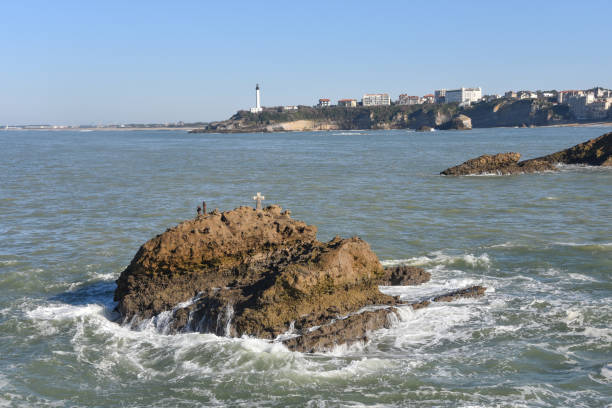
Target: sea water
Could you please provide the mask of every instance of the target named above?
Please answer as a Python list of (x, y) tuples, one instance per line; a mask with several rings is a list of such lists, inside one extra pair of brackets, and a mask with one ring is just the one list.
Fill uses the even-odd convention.
[[(0, 406), (192, 407), (197, 406), (331, 407), (388, 406), (423, 407), (604, 407), (612, 403), (612, 169), (563, 165), (559, 172), (509, 176), (444, 177), (438, 172), (480, 154), (517, 151), (528, 159), (553, 152), (611, 131), (609, 127), (561, 127), (528, 129), (505, 128), (417, 133), (409, 130), (259, 134), (189, 134), (183, 131), (1, 131), (0, 139)], [(264, 204), (277, 204), (292, 211), (293, 217), (318, 226), (320, 240), (357, 235), (368, 241), (384, 265), (406, 264), (424, 267), (433, 274), (430, 282), (417, 287), (381, 287), (384, 292), (414, 301), (448, 290), (478, 284), (488, 287), (485, 297), (438, 304), (415, 311), (404, 307), (393, 327), (373, 333), (368, 343), (315, 354), (292, 353), (281, 345), (251, 338), (232, 338), (196, 333), (165, 335), (163, 320), (133, 330), (114, 323), (113, 283), (144, 241), (191, 217), (204, 199), (210, 210), (250, 205), (256, 192), (266, 195)]]

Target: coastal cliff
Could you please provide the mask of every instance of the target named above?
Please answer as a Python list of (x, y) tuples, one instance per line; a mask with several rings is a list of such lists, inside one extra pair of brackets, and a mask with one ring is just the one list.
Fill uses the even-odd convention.
[(398, 105), (365, 107), (343, 107), (335, 106), (320, 108), (301, 106), (294, 110), (286, 111), (281, 108), (268, 108), (259, 114), (241, 110), (227, 120), (209, 123), (204, 128), (192, 130), (192, 133), (235, 133), (258, 132), (336, 130), (391, 129), (418, 129), (424, 127), (443, 129), (469, 129), (468, 123), (474, 128), (506, 126), (538, 126), (569, 123), (573, 118), (566, 106), (553, 104), (547, 101), (537, 100), (513, 100), (501, 99), (491, 102), (481, 102), (471, 106), (461, 107), (455, 104)]
[(281, 341), (291, 350), (310, 352), (330, 349), (336, 345), (367, 341), (368, 332), (390, 326), (397, 318), (397, 307), (404, 305), (417, 309), (438, 301), (450, 301), (462, 297), (483, 296), (485, 288), (476, 286), (446, 293), (407, 305), (397, 298), (380, 292), (377, 285), (416, 285), (430, 280), (430, 274), (420, 268), (401, 266), (385, 269), (367, 243), (356, 237), (345, 239), (337, 237), (328, 242), (321, 242), (316, 239), (317, 228), (291, 218), (290, 213), (277, 206), (270, 206), (262, 210), (244, 207), (222, 213), (215, 211), (184, 222), (151, 239), (142, 246), (117, 281), (115, 298), (123, 323), (133, 327), (150, 320), (167, 322), (165, 328), (169, 333), (195, 331), (233, 337), (247, 335), (264, 339)]

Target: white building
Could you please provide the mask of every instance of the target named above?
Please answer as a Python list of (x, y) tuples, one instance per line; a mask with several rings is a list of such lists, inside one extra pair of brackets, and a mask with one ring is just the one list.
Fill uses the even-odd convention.
[(536, 92), (528, 91), (520, 91), (517, 93), (517, 97), (519, 100), (528, 99), (537, 99), (538, 97), (537, 93)]
[(362, 106), (375, 106), (390, 105), (390, 96), (386, 93), (382, 93), (380, 94), (364, 94), (362, 100)]
[(357, 105), (357, 100), (355, 99), (340, 99), (342, 100), (338, 100), (338, 106), (345, 107), (356, 107)]
[(422, 99), (423, 103), (428, 104), (433, 104), (435, 101), (435, 95), (433, 94), (427, 94), (422, 97)]
[(323, 99), (319, 99), (318, 107), (329, 107), (330, 105), (330, 99), (326, 98), (321, 98)]
[(585, 94), (584, 91), (580, 90), (566, 90), (564, 91), (560, 91), (557, 96), (557, 99), (558, 103), (563, 103), (567, 104), (570, 97), (577, 96), (582, 96)]
[(401, 94), (399, 95), (398, 104), (401, 105), (414, 105), (423, 103), (420, 97), (418, 96), (413, 96), (405, 94)]
[(482, 88), (462, 88), (457, 89), (453, 90), (446, 90), (445, 97), (446, 103), (456, 103), (468, 105), (474, 102), (479, 102), (482, 98)]
[(443, 89), (439, 90), (435, 90), (434, 95), (434, 100), (436, 104), (445, 103), (446, 101), (446, 89)]
[(250, 112), (253, 113), (257, 113), (262, 112), (262, 109), (260, 101), (260, 89), (259, 84), (256, 84), (256, 106), (251, 108), (250, 107)]
[(592, 119), (604, 119), (611, 113), (610, 108), (612, 105), (612, 98), (600, 98), (588, 105), (587, 110), (587, 115)]
[(570, 111), (575, 115), (576, 119), (590, 119), (591, 113), (588, 106), (596, 101), (593, 93), (588, 93), (581, 96), (569, 96), (566, 102), (569, 106)]
[(492, 94), (490, 95), (486, 95), (482, 98), (486, 101), (489, 102), (503, 98), (502, 97), (502, 96), (498, 94)]

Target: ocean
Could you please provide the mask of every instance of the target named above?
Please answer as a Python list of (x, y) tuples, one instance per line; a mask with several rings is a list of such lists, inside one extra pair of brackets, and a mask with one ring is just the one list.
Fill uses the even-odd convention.
[[(417, 133), (408, 130), (255, 134), (189, 134), (183, 131), (0, 131), (0, 407), (363, 407), (612, 407), (612, 169), (563, 165), (559, 172), (510, 176), (444, 177), (438, 172), (480, 154), (519, 151), (526, 159), (548, 154), (611, 131), (611, 127), (554, 127), (523, 129), (506, 128)], [(417, 287), (381, 287), (383, 291), (412, 300), (451, 289), (480, 284), (488, 288), (485, 297), (438, 304), (415, 311), (404, 307), (394, 327), (373, 333), (367, 344), (338, 348), (326, 353), (306, 354), (291, 352), (280, 345), (252, 338), (230, 338), (194, 333), (167, 335), (151, 327), (136, 332), (113, 322), (115, 280), (145, 241), (195, 214), (204, 199), (209, 210), (251, 205), (257, 191), (265, 196), (264, 204), (277, 204), (292, 211), (292, 217), (318, 226), (320, 240), (358, 235), (369, 243), (384, 265), (406, 264), (422, 266), (432, 273), (432, 281)]]

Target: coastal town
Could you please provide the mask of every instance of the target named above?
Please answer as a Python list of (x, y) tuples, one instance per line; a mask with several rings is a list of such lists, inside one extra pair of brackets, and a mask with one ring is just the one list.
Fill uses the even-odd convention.
[[(378, 93), (364, 94), (360, 101), (352, 98), (338, 99), (335, 106), (342, 107), (406, 105), (444, 104), (455, 103), (462, 107), (481, 102), (490, 102), (498, 100), (544, 100), (555, 105), (567, 105), (576, 120), (601, 120), (612, 118), (612, 90), (597, 86), (593, 88), (584, 90), (556, 90), (542, 91), (522, 90), (518, 91), (510, 90), (502, 94), (489, 94), (483, 95), (482, 87), (463, 87), (455, 89), (443, 89), (435, 90), (433, 94), (428, 94), (420, 96), (405, 94), (400, 94), (396, 100), (392, 100), (388, 93)], [(253, 113), (261, 112), (267, 109), (278, 110), (278, 107), (262, 108), (260, 102), (259, 85), (256, 86), (256, 107), (249, 109)], [(324, 108), (333, 106), (331, 98), (320, 98), (315, 106), (319, 108)], [(280, 107), (284, 111), (300, 109), (295, 105)]]

